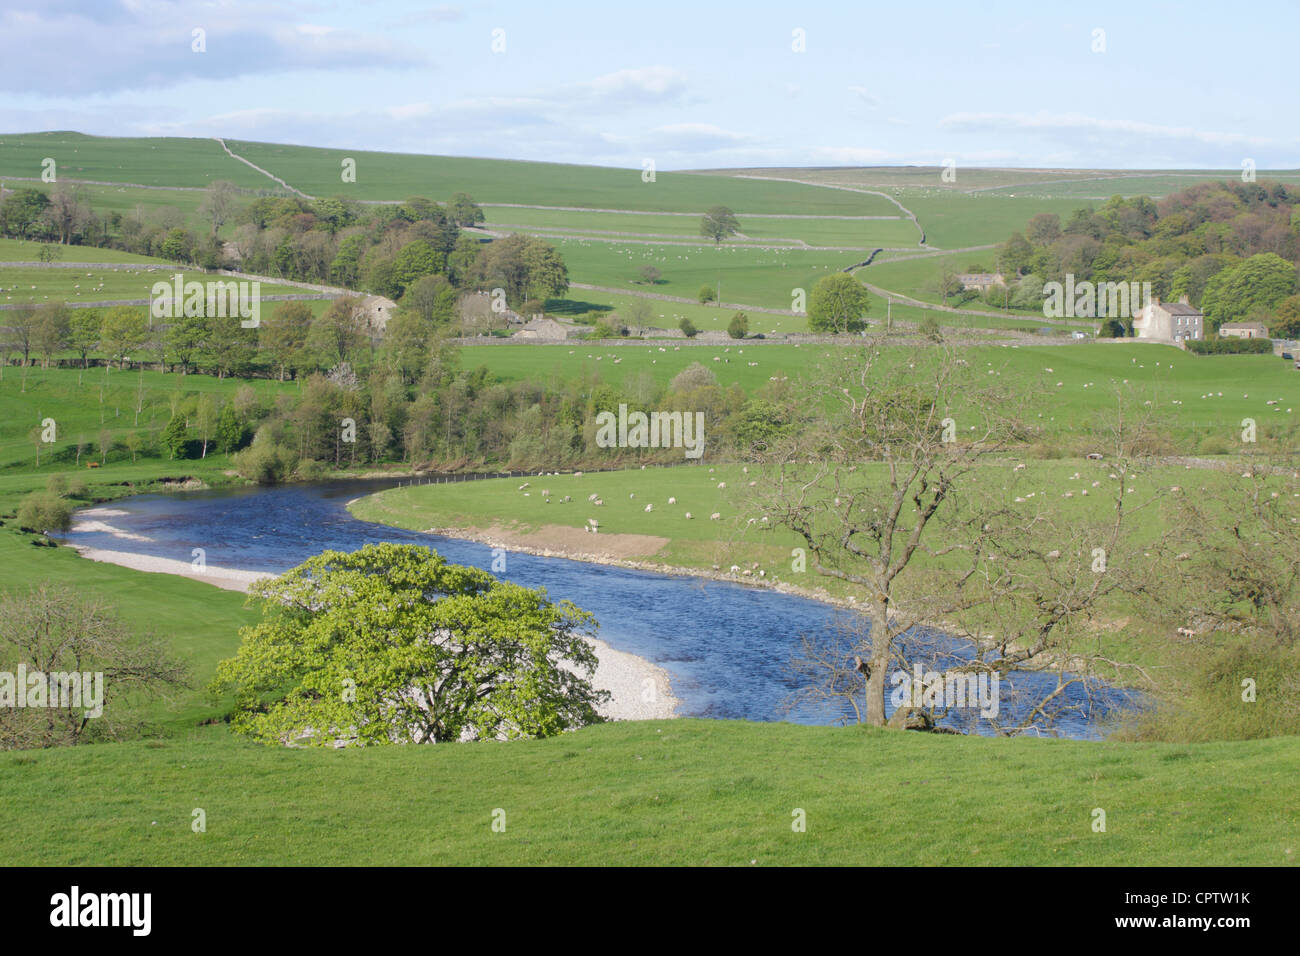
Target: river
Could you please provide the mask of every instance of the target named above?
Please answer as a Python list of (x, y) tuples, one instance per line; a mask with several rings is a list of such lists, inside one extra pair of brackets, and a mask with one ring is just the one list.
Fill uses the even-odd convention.
[[(552, 599), (568, 599), (597, 616), (600, 638), (614, 647), (653, 662), (668, 672), (681, 716), (822, 724), (835, 722), (851, 712), (844, 701), (804, 703), (789, 711), (783, 706), (800, 682), (788, 667), (803, 634), (827, 636), (851, 623), (853, 613), (807, 598), (738, 584), (510, 552), (503, 577), (529, 587), (544, 586)], [(115, 514), (95, 530), (70, 531), (63, 539), (71, 544), (190, 562), (193, 548), (203, 548), (208, 566), (258, 572), (282, 572), (324, 549), (351, 550), (379, 541), (423, 544), (435, 549), (453, 562), (490, 570), (493, 556), (488, 545), (364, 522), (351, 516), (345, 505), (354, 498), (393, 486), (397, 482), (351, 480), (313, 484), (140, 495), (109, 504)], [(1090, 740), (1101, 736), (1099, 724), (1112, 710), (1133, 706), (1129, 692), (1093, 684), (1090, 695), (1074, 686), (1065, 695), (1066, 710), (1052, 728), (1057, 735)], [(1002, 722), (1055, 685), (1055, 675), (1019, 673), (1000, 687)], [(982, 733), (992, 728), (971, 711), (944, 722)], [(929, 632), (926, 641), (940, 640), (947, 654), (963, 655), (960, 643)]]

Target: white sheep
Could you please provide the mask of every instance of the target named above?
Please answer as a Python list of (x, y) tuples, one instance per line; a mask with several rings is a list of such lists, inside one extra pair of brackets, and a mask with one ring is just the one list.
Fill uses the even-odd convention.
[(722, 514), (715, 512), (710, 515), (710, 520), (720, 520)]
[(676, 504), (676, 498), (671, 496), (668, 500), (668, 505), (672, 505)]
[(645, 505), (644, 511), (648, 513), (653, 511), (653, 503), (649, 503)]
[(727, 486), (725, 480), (724, 482), (720, 482), (717, 486), (719, 490), (724, 490)]
[(691, 512), (686, 512), (685, 514), (685, 518), (689, 520), (693, 518), (693, 516)]

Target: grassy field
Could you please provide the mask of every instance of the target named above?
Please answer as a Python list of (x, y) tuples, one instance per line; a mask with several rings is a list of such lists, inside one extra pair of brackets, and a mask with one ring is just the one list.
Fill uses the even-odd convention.
[[(810, 215), (895, 215), (898, 209), (880, 197), (804, 185), (729, 179), (685, 173), (657, 172), (655, 182), (642, 182), (642, 170), (514, 161), (328, 149), (227, 140), (230, 149), (311, 195), (342, 195), (357, 199), (396, 200), (417, 194), (443, 200), (462, 190), (482, 202), (637, 210), (698, 212), (720, 203), (740, 214), (783, 213), (795, 211)], [(356, 160), (357, 183), (345, 184), (341, 182), (341, 161), (349, 157)]]
[(57, 132), (0, 135), (0, 176), (41, 178), (43, 159), (55, 159), (57, 174), (61, 179), (140, 184), (148, 186), (205, 187), (215, 180), (228, 180), (243, 188), (264, 189), (274, 184), (245, 164), (229, 157), (215, 140), (203, 138), (153, 138), (99, 137), (73, 132)]
[[(1065, 346), (972, 346), (962, 353), (972, 365), (1015, 384), (1047, 431), (1073, 432), (1089, 428), (1114, 402), (1113, 386), (1129, 385), (1135, 392), (1159, 406), (1176, 432), (1203, 430), (1237, 442), (1241, 419), (1254, 416), (1262, 429), (1292, 428), (1300, 412), (1300, 375), (1291, 364), (1271, 355), (1194, 356), (1168, 345), (1084, 343)], [(469, 367), (484, 365), (506, 381), (531, 377), (566, 381), (599, 374), (603, 381), (618, 383), (646, 371), (662, 386), (694, 361), (711, 369), (723, 387), (738, 384), (751, 393), (775, 376), (812, 379), (835, 347), (807, 345), (685, 345), (668, 342), (604, 349), (581, 341), (551, 346), (466, 346), (462, 363)], [(760, 327), (769, 316), (753, 316), (750, 327)]]
[[(0, 798), (8, 809), (0, 844), (7, 859), (66, 865), (444, 865), (689, 864), (727, 866), (822, 865), (1295, 865), (1300, 795), (1292, 785), (1296, 738), (1204, 745), (1117, 745), (1029, 739), (1003, 740), (741, 722), (682, 720), (604, 725), (541, 741), (298, 752), (234, 741), (223, 728), (208, 728), (177, 739), (0, 756)], [(206, 813), (206, 833), (190, 829), (196, 807)], [(1106, 811), (1106, 833), (1092, 832), (1093, 812)], [(805, 832), (794, 832), (795, 811), (804, 811)], [(504, 833), (491, 826), (504, 813)]]
[[(57, 442), (41, 447), (42, 474), (72, 466), (69, 461), (52, 468), (49, 462), (81, 441), (88, 443), (81, 470), (84, 474), (87, 460), (98, 460), (99, 431), (106, 427), (116, 442), (132, 431), (144, 433), (161, 428), (171, 419), (171, 400), (178, 396), (207, 393), (228, 398), (247, 384), (266, 402), (281, 390), (298, 391), (300, 383), (281, 383), (266, 379), (243, 380), (210, 376), (135, 370), (124, 371), (105, 367), (86, 370), (27, 368), (25, 376), (22, 369), (6, 368), (0, 383), (0, 466), (32, 469), (36, 451), (27, 434), (47, 418), (55, 419)], [(119, 448), (114, 454), (124, 465), (129, 463), (129, 456)], [(0, 471), (1, 490), (7, 471)], [(187, 462), (178, 467), (192, 466), (198, 463)]]
[[(70, 303), (141, 299), (149, 299), (154, 283), (169, 282), (175, 271), (131, 268), (135, 263), (120, 263), (106, 262), (103, 266), (85, 270), (61, 268), (15, 267), (0, 268), (0, 286), (3, 290), (1, 301), (7, 303), (65, 301)], [(185, 281), (228, 281), (228, 277), (175, 267), (184, 275)], [(261, 295), (309, 293), (302, 288), (261, 283)]]
[[(812, 246), (842, 246), (868, 250), (880, 247), (909, 247), (918, 245), (919, 233), (912, 221), (901, 218), (885, 219), (820, 219), (812, 217), (747, 216), (740, 222), (743, 238), (728, 239), (729, 244), (782, 242), (796, 244), (800, 240)], [(560, 210), (519, 207), (489, 207), (485, 211), (489, 228), (517, 228), (521, 231), (561, 230), (592, 235), (616, 233), (647, 237), (666, 236), (680, 240), (699, 240), (700, 214), (639, 214)]]
[[(147, 264), (154, 265), (173, 265), (166, 260), (111, 249), (89, 246), (58, 246), (60, 257), (55, 262), (82, 262), (133, 265)], [(40, 261), (38, 252), (47, 244), (34, 241), (0, 238), (0, 261), (11, 262), (36, 263)]]
[(752, 249), (732, 244), (692, 246), (594, 242), (577, 239), (552, 240), (568, 265), (571, 281), (636, 291), (650, 291), (640, 280), (641, 268), (654, 265), (663, 275), (653, 292), (695, 299), (703, 284), (716, 289), (721, 282), (721, 301), (779, 309), (791, 309), (794, 288), (803, 288), (808, 294), (818, 279), (865, 259), (866, 254), (796, 249)]

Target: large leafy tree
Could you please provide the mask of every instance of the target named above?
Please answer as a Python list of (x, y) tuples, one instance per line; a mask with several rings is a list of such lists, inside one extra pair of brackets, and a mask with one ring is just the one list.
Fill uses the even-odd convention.
[(725, 206), (716, 206), (709, 209), (702, 218), (700, 226), (700, 232), (703, 237), (714, 240), (717, 245), (724, 239), (736, 234), (740, 231), (740, 225), (732, 210)]
[(347, 553), (327, 550), (277, 578), (261, 581), (251, 589), (262, 605), (262, 621), (243, 630), (238, 655), (219, 664), (213, 690), (235, 693), (234, 730), (263, 742), (332, 745), (338, 739), (374, 744), (547, 736), (600, 719), (594, 707), (609, 696), (592, 688), (588, 679), (597, 662), (586, 636), (595, 628), (592, 616), (568, 602), (551, 603), (543, 592), (500, 581), (478, 569), (450, 564), (426, 546), (382, 543)]
[(809, 326), (815, 332), (859, 332), (867, 326), (864, 318), (870, 306), (870, 296), (867, 289), (854, 277), (846, 273), (835, 273), (821, 278), (814, 286), (809, 299), (808, 310)]

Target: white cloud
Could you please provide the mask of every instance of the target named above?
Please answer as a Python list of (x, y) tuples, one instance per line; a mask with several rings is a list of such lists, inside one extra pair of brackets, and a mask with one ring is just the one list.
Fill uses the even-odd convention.
[(1264, 146), (1277, 142), (1268, 138), (1189, 127), (1170, 126), (1141, 121), (1100, 118), (1078, 113), (1055, 113), (1041, 111), (1033, 114), (962, 112), (950, 114), (939, 121), (940, 128), (979, 132), (1016, 130), (1049, 134), (1117, 134), (1121, 136), (1184, 141), (1221, 147)]

